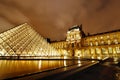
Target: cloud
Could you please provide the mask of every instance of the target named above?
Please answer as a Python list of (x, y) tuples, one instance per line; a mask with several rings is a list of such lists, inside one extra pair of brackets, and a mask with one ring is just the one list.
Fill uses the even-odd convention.
[[(33, 25), (34, 29), (38, 32), (43, 36), (46, 37), (51, 38), (51, 40), (60, 40), (65, 39), (66, 36), (65, 35), (67, 30), (72, 26), (78, 24), (78, 25), (83, 24), (83, 28), (85, 32), (95, 33), (99, 32), (103, 32), (115, 29), (119, 29), (119, 25), (120, 17), (119, 15), (120, 13), (119, 9), (120, 5), (120, 1), (118, 0), (27, 0), (23, 1), (19, 0), (1, 0), (0, 3), (0, 5), (1, 9), (0, 14), (3, 20), (3, 21), (7, 21), (5, 24), (9, 23), (11, 27), (11, 25), (17, 25), (21, 23), (28, 22)], [(114, 28), (113, 26), (114, 24)], [(8, 29), (7, 27), (6, 29)]]

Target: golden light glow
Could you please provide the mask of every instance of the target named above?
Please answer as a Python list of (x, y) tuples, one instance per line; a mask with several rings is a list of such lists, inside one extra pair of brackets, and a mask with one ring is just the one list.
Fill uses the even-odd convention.
[[(72, 53), (72, 57), (74, 55), (75, 57), (79, 57), (92, 56), (92, 58), (95, 58), (95, 56), (99, 56), (97, 58), (101, 59), (101, 56), (120, 56), (120, 31), (113, 32), (109, 32), (104, 34), (95, 35), (91, 36), (87, 36), (83, 38), (81, 35), (82, 35), (81, 32), (82, 31), (76, 32), (74, 31), (74, 27), (73, 29), (68, 31), (67, 33), (67, 37), (66, 41), (58, 42), (52, 43), (52, 44), (55, 48), (60, 50), (65, 49), (64, 50), (66, 49), (68, 53), (68, 56), (71, 56)], [(77, 43), (77, 38), (80, 41), (78, 42)], [(78, 35), (79, 35), (80, 38), (78, 38)], [(59, 46), (59, 48), (56, 47)], [(57, 45), (54, 45), (55, 44)], [(64, 45), (64, 48), (63, 47)]]
[(0, 34), (0, 56), (38, 56), (45, 57), (56, 56), (60, 57), (62, 56), (66, 58), (66, 57), (71, 56), (78, 57), (93, 56), (93, 58), (96, 56), (98, 56), (98, 58), (101, 56), (120, 56), (120, 31), (113, 32), (101, 34), (87, 36), (83, 36), (82, 30), (80, 29), (83, 29), (78, 27), (78, 26), (74, 28), (74, 27), (68, 30), (67, 35), (66, 41), (64, 41), (54, 42), (50, 44), (40, 35), (29, 25), (27, 24), (23, 24), (21, 25), (16, 27)]
[(32, 27), (25, 23), (26, 24), (23, 24), (7, 31), (0, 34), (0, 56), (60, 56), (60, 53), (52, 46), (48, 43), (47, 42), (46, 40), (33, 29), (32, 28)]

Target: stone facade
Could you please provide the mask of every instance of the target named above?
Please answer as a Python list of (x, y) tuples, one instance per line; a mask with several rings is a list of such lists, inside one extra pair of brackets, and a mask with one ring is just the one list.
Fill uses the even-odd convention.
[[(120, 54), (120, 30), (111, 31), (107, 32), (101, 33), (90, 35), (85, 35), (83, 31), (81, 30), (83, 29), (79, 29), (79, 32), (77, 31), (78, 32), (74, 31), (74, 30), (82, 26), (75, 26), (75, 29), (74, 27), (69, 30), (68, 29), (67, 36), (67, 37), (66, 41), (63, 41), (53, 42), (51, 45), (55, 47), (62, 55), (63, 56), (78, 56), (76, 57), (81, 56), (94, 56), (92, 57), (99, 56), (119, 56)], [(77, 35), (79, 36), (78, 40), (75, 39), (78, 39), (74, 37)], [(70, 41), (68, 38), (68, 37), (70, 37)], [(72, 32), (72, 33), (70, 32), (71, 30)]]

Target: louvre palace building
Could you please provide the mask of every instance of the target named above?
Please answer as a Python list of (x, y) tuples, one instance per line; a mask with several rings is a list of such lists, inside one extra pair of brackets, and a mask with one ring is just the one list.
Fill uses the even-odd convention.
[(91, 57), (93, 58), (97, 56), (99, 58), (101, 58), (103, 56), (120, 56), (120, 30), (111, 31), (107, 32), (94, 34), (90, 35), (86, 35), (82, 29), (82, 25), (79, 26), (79, 25), (74, 26), (67, 31), (66, 34), (66, 40), (53, 42), (49, 43), (47, 42), (45, 38), (44, 38), (34, 30), (31, 26), (26, 23), (21, 25), (20, 25), (16, 27), (6, 31), (0, 34), (0, 56), (33, 56), (50, 57), (48, 56), (57, 57), (65, 56), (74, 57)]
[(74, 26), (67, 31), (66, 36), (66, 40), (62, 41), (54, 42), (50, 45), (54, 46), (57, 50), (57, 51), (61, 53), (62, 56), (69, 56), (84, 57), (90, 57), (94, 59), (95, 57), (102, 58), (102, 56), (120, 56), (120, 30), (116, 30), (107, 32), (100, 33), (89, 35), (91, 34), (86, 35), (83, 31), (82, 29), (82, 25), (78, 26), (77, 24), (76, 26)]

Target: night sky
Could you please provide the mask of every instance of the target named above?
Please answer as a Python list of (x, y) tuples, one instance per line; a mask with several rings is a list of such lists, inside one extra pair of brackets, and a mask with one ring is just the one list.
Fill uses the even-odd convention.
[(0, 32), (6, 31), (6, 30), (14, 27), (18, 25), (26, 22), (28, 23), (38, 32), (44, 37), (46, 38), (50, 38), (52, 40), (61, 40), (65, 39), (67, 30), (72, 26), (78, 24), (78, 25), (83, 24), (83, 31), (84, 29), (85, 33), (89, 33), (88, 32), (92, 34), (109, 31), (113, 30), (120, 29), (120, 0), (0, 0)]

